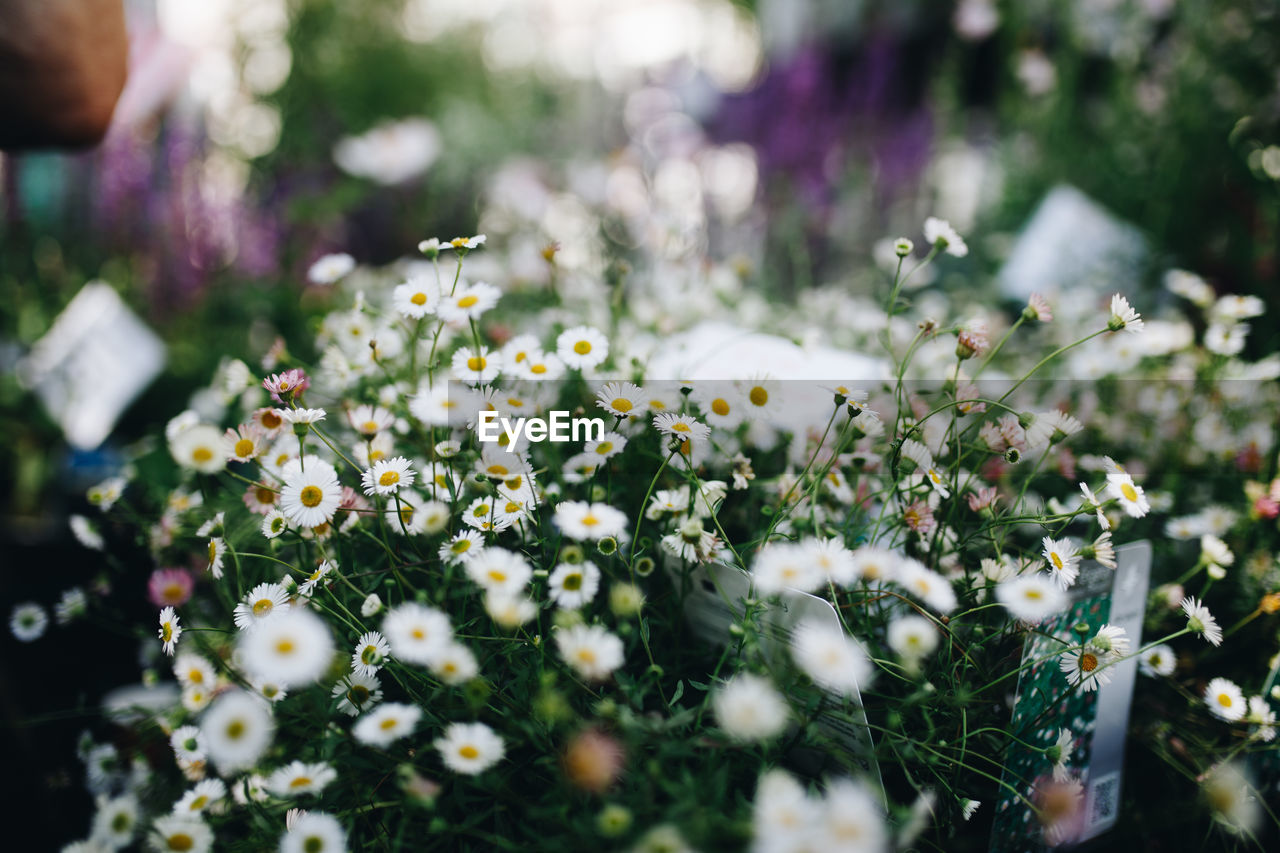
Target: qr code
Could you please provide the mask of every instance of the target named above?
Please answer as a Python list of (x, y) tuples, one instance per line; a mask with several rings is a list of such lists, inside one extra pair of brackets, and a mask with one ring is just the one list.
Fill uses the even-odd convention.
[(1118, 799), (1120, 783), (1120, 772), (1113, 772), (1097, 779), (1091, 783), (1089, 791), (1089, 801), (1088, 824), (1091, 828), (1112, 820), (1116, 817), (1118, 810)]

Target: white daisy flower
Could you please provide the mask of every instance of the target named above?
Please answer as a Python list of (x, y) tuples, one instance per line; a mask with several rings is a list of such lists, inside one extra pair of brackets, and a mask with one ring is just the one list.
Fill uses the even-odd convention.
[(453, 723), (446, 728), (443, 736), (433, 743), (446, 767), (455, 772), (467, 775), (479, 774), (501, 760), (506, 752), (503, 740), (488, 726), (482, 723)]
[(561, 657), (582, 677), (590, 681), (604, 681), (624, 662), (623, 641), (600, 625), (575, 625), (559, 629), (554, 636)]
[(1121, 507), (1130, 517), (1139, 518), (1145, 516), (1150, 510), (1150, 505), (1141, 487), (1135, 484), (1131, 476), (1122, 471), (1108, 474), (1106, 491), (1108, 495), (1118, 500)]
[(1277, 734), (1277, 715), (1264, 696), (1253, 696), (1248, 699), (1248, 713), (1246, 719), (1251, 725), (1251, 735), (1256, 738), (1268, 743), (1274, 740)]
[(1211, 534), (1203, 534), (1200, 539), (1201, 547), (1200, 560), (1209, 566), (1230, 567), (1234, 562), (1234, 554), (1223, 540)]
[(1139, 658), (1139, 668), (1142, 673), (1151, 677), (1162, 677), (1171, 675), (1176, 667), (1176, 655), (1173, 649), (1165, 644), (1159, 644), (1145, 651)]
[(483, 552), (485, 548), (482, 534), (474, 530), (465, 530), (456, 534), (439, 547), (438, 556), (442, 561), (457, 564), (461, 563)]
[(460, 643), (450, 642), (434, 655), (429, 664), (430, 671), (445, 684), (455, 686), (469, 681), (479, 674), (479, 664), (471, 650)]
[(174, 814), (199, 814), (204, 812), (226, 797), (227, 791), (225, 784), (220, 779), (208, 779), (198, 783), (183, 795), (174, 806), (173, 810)]
[(790, 710), (785, 700), (767, 679), (750, 673), (739, 673), (712, 693), (713, 711), (720, 726), (734, 741), (753, 742), (769, 740), (783, 733), (789, 722)]
[(288, 692), (285, 687), (275, 682), (269, 681), (260, 678), (256, 678), (251, 681), (251, 688), (259, 695), (271, 703), (279, 702), (287, 696)]
[(1118, 660), (1128, 654), (1131, 642), (1127, 636), (1124, 628), (1104, 623), (1087, 643), (1089, 647), (1104, 653), (1108, 663)]
[(628, 443), (626, 438), (617, 432), (608, 431), (598, 440), (587, 441), (584, 446), (584, 453), (598, 456), (602, 459), (608, 459), (621, 453)]
[(886, 640), (891, 650), (905, 661), (920, 661), (935, 651), (939, 641), (937, 628), (931, 620), (916, 614), (906, 614), (895, 619), (889, 624)]
[(822, 820), (818, 828), (816, 850), (837, 850), (849, 853), (873, 853), (887, 849), (887, 832), (879, 798), (863, 784), (847, 777), (828, 782), (825, 794)]
[(443, 427), (454, 426), (463, 417), (461, 396), (456, 388), (450, 393), (451, 383), (440, 382), (433, 387), (420, 387), (417, 393), (409, 399), (408, 406), (411, 415), (426, 425)]
[(1181, 606), (1187, 617), (1189, 630), (1203, 637), (1212, 646), (1220, 646), (1223, 636), (1221, 629), (1207, 607), (1193, 597), (1187, 597), (1181, 602)]
[(68, 520), (70, 530), (75, 538), (82, 546), (91, 550), (103, 551), (105, 547), (105, 541), (98, 529), (96, 524), (86, 517), (78, 514), (72, 514)]
[(890, 550), (874, 546), (863, 546), (853, 551), (853, 560), (855, 576), (871, 582), (890, 580), (894, 579), (902, 562), (900, 557)]
[(603, 385), (596, 394), (597, 406), (615, 417), (624, 418), (633, 418), (643, 414), (648, 407), (648, 398), (642, 388), (629, 382), (614, 382)]
[(286, 611), (290, 608), (289, 596), (282, 585), (274, 583), (263, 583), (255, 586), (235, 608), (233, 617), (236, 627), (243, 631), (279, 613)]
[(548, 580), (549, 593), (553, 601), (561, 607), (568, 609), (580, 608), (593, 600), (598, 590), (601, 575), (599, 569), (590, 560), (576, 564), (562, 563), (553, 571)]
[(212, 689), (197, 685), (182, 688), (181, 699), (182, 706), (188, 711), (194, 714), (203, 711), (210, 703), (213, 697)]
[(394, 288), (392, 303), (395, 311), (401, 315), (410, 319), (420, 319), (436, 312), (441, 299), (440, 291), (436, 283), (424, 276), (415, 276)]
[(511, 595), (521, 593), (532, 578), (533, 570), (523, 555), (501, 548), (489, 547), (465, 562), (465, 569), (471, 580), (488, 592)]
[(201, 656), (191, 653), (185, 653), (176, 657), (173, 666), (174, 675), (183, 687), (197, 686), (210, 690), (215, 687), (217, 679), (216, 670), (210, 662)]
[(530, 353), (519, 374), (522, 378), (540, 380), (554, 380), (563, 376), (566, 371), (566, 365), (557, 355), (550, 353), (535, 352)]
[(1085, 550), (1091, 554), (1093, 560), (1106, 567), (1115, 570), (1117, 566), (1115, 551), (1110, 531), (1103, 531)]
[(950, 497), (950, 492), (947, 487), (945, 475), (936, 465), (932, 455), (924, 445), (912, 439), (907, 439), (902, 442), (901, 449), (902, 455), (912, 460), (915, 464), (917, 470), (937, 493), (940, 497), (945, 498)]
[(556, 505), (553, 520), (556, 525), (566, 537), (578, 541), (596, 541), (608, 537), (618, 537), (626, 531), (627, 519), (624, 513), (607, 504), (572, 501), (564, 501)]
[(1111, 672), (1103, 668), (1106, 662), (1106, 654), (1089, 645), (1071, 649), (1060, 657), (1060, 670), (1067, 675), (1069, 683), (1073, 686), (1079, 685), (1086, 692), (1095, 690), (1111, 681)]
[(442, 293), (436, 312), (444, 321), (452, 323), (463, 323), (480, 318), (482, 314), (495, 306), (501, 295), (500, 289), (484, 282), (477, 282), (473, 284), (462, 284), (450, 295)]
[(288, 528), (288, 519), (278, 510), (273, 509), (264, 517), (261, 526), (261, 531), (264, 537), (268, 539), (274, 539), (284, 533)]
[(391, 651), (389, 643), (383, 635), (376, 631), (363, 633), (356, 643), (351, 660), (352, 672), (358, 675), (374, 675), (382, 666)]
[(495, 623), (504, 628), (511, 630), (530, 622), (537, 614), (539, 606), (525, 595), (487, 592), (484, 599), (484, 605), (486, 612)]
[(1043, 448), (1060, 442), (1082, 430), (1084, 425), (1076, 418), (1055, 409), (1035, 415), (1034, 420), (1025, 431), (1028, 450)]
[(1140, 317), (1139, 313), (1132, 308), (1126, 298), (1119, 294), (1114, 294), (1111, 300), (1110, 307), (1110, 317), (1108, 323), (1108, 329), (1112, 331), (1124, 330), (1133, 333), (1137, 333), (1142, 331), (1144, 324)]
[(281, 839), (279, 846), (280, 853), (347, 853), (347, 835), (341, 823), (332, 815), (317, 811), (310, 811), (299, 816)]
[(174, 608), (170, 606), (161, 610), (159, 617), (159, 626), (158, 635), (162, 642), (162, 648), (165, 654), (172, 656), (183, 630), (178, 617)]
[(274, 736), (275, 725), (267, 704), (244, 690), (233, 690), (224, 694), (211, 704), (200, 721), (201, 736), (207, 747), (209, 757), (224, 775), (251, 768), (267, 750)]
[(224, 573), (223, 568), (227, 547), (225, 541), (220, 537), (212, 537), (207, 544), (208, 570), (215, 579), (221, 579)]
[(950, 582), (945, 577), (931, 570), (916, 560), (908, 558), (901, 562), (894, 581), (932, 609), (941, 613), (949, 613), (954, 610), (957, 604), (956, 594)]
[(307, 763), (295, 760), (289, 764), (276, 770), (268, 776), (264, 788), (279, 797), (295, 797), (313, 793), (318, 794), (337, 778), (337, 772), (327, 763)]
[(1067, 596), (1058, 583), (1051, 577), (1041, 573), (1035, 573), (1015, 577), (998, 585), (995, 592), (997, 601), (1006, 608), (1014, 618), (1030, 623), (1037, 623), (1064, 610), (1068, 603)]
[(205, 424), (196, 424), (180, 431), (169, 440), (169, 448), (171, 455), (180, 466), (206, 474), (214, 474), (226, 467), (226, 457), (223, 451), (222, 432), (215, 427)]
[(563, 331), (556, 339), (556, 355), (568, 367), (580, 370), (587, 370), (595, 367), (604, 362), (608, 355), (609, 349), (608, 341), (604, 334), (591, 326), (577, 326)]
[(759, 593), (766, 596), (791, 592), (811, 592), (816, 590), (825, 582), (826, 578), (811, 554), (799, 545), (784, 542), (770, 544), (760, 550), (752, 566), (753, 581)]
[(369, 437), (377, 435), (391, 429), (395, 423), (395, 416), (389, 411), (379, 406), (367, 404), (362, 404), (351, 409), (347, 415), (348, 422), (353, 429), (363, 436)]
[(1087, 484), (1080, 482), (1079, 486), (1084, 498), (1084, 502), (1087, 508), (1095, 512), (1098, 523), (1102, 530), (1106, 531), (1110, 530), (1110, 523), (1101, 506), (1101, 502)]
[(746, 415), (750, 418), (770, 425), (785, 408), (782, 383), (778, 380), (765, 376), (758, 376), (745, 380), (735, 381), (734, 385), (741, 395)]
[(243, 634), (238, 641), (238, 650), (243, 657), (245, 671), (253, 677), (279, 684), (287, 688), (306, 685), (319, 679), (328, 669), (334, 653), (332, 638), (325, 622), (309, 610), (300, 608), (291, 608), (259, 622), (254, 629)]
[(309, 425), (325, 420), (327, 416), (326, 410), (322, 408), (288, 408), (288, 409), (275, 409), (276, 414), (285, 422), (292, 425)]
[(462, 347), (453, 354), (451, 365), (454, 376), (459, 380), (471, 385), (479, 385), (491, 382), (500, 374), (501, 362), (490, 349), (481, 347), (478, 351), (471, 347)]
[(708, 424), (712, 427), (717, 427), (728, 430), (734, 430), (744, 421), (755, 407), (748, 403), (741, 391), (731, 383), (716, 382), (696, 386), (690, 398), (697, 404)]
[(1045, 536), (1042, 540), (1043, 554), (1051, 575), (1063, 590), (1068, 589), (1077, 579), (1079, 572), (1080, 555), (1073, 542), (1069, 539), (1053, 539)]
[(791, 653), (797, 665), (816, 683), (828, 690), (851, 697), (856, 696), (861, 686), (865, 686), (871, 674), (871, 668), (865, 651), (859, 643), (840, 629), (824, 626), (815, 622), (801, 623), (792, 636)]
[(1068, 728), (1060, 728), (1054, 745), (1048, 748), (1046, 755), (1053, 763), (1052, 774), (1055, 781), (1060, 783), (1069, 781), (1070, 777), (1067, 767), (1067, 763), (1071, 757), (1074, 750), (1075, 738), (1074, 734)]
[(265, 453), (268, 449), (266, 436), (256, 424), (251, 423), (247, 425), (242, 425), (235, 429), (228, 429), (224, 434), (224, 453), (228, 461), (250, 462)]
[(305, 597), (311, 596), (315, 590), (324, 580), (338, 566), (332, 561), (328, 560), (324, 560), (317, 567), (306, 579), (299, 587), (298, 593)]
[(445, 243), (440, 244), (439, 248), (443, 251), (451, 248), (458, 251), (475, 249), (484, 244), (487, 238), (485, 234), (481, 234), (470, 237), (456, 237)]
[(757, 788), (753, 810), (753, 828), (759, 850), (785, 849), (785, 846), (805, 837), (823, 817), (824, 803), (808, 794), (804, 787), (788, 772), (776, 768), (765, 771), (761, 776)]
[(1217, 355), (1229, 357), (1239, 355), (1244, 349), (1251, 326), (1247, 323), (1211, 323), (1204, 332), (1203, 342), (1205, 349)]
[(100, 799), (92, 824), (90, 839), (99, 843), (107, 850), (117, 850), (127, 847), (133, 842), (138, 826), (140, 808), (137, 800), (132, 794), (109, 799)]
[(961, 258), (968, 254), (968, 247), (963, 239), (948, 221), (933, 217), (927, 217), (924, 223), (923, 232), (927, 243), (933, 246), (938, 246), (948, 254)]
[(373, 676), (352, 673), (339, 680), (332, 690), (330, 695), (340, 699), (338, 710), (350, 716), (355, 716), (376, 706), (382, 700), (382, 692), (379, 679)]
[(382, 608), (382, 602), (377, 593), (370, 593), (361, 604), (361, 615), (367, 618), (377, 614)]
[(440, 610), (413, 602), (406, 602), (388, 611), (382, 623), (382, 634), (387, 638), (394, 656), (399, 660), (410, 663), (427, 665), (452, 639), (452, 628), (449, 618)]
[(352, 729), (353, 736), (361, 742), (372, 746), (385, 747), (397, 740), (411, 734), (421, 718), (422, 712), (417, 706), (400, 703), (383, 703), (373, 710), (361, 716)]
[(680, 415), (669, 412), (662, 412), (655, 415), (653, 419), (653, 426), (664, 434), (687, 441), (701, 441), (709, 437), (711, 428), (688, 415)]
[(1247, 710), (1245, 698), (1240, 688), (1233, 682), (1226, 678), (1218, 677), (1210, 680), (1204, 691), (1203, 699), (1212, 714), (1228, 722), (1235, 722), (1244, 718)]
[(541, 352), (540, 342), (537, 336), (530, 334), (521, 334), (513, 337), (502, 346), (501, 353), (505, 365), (513, 372), (521, 372), (528, 363), (530, 355)]
[(353, 271), (356, 265), (354, 258), (350, 255), (345, 253), (326, 254), (313, 262), (307, 271), (307, 278), (311, 283), (323, 285), (331, 285), (336, 283)]
[(289, 521), (301, 527), (313, 528), (331, 521), (335, 512), (341, 503), (342, 491), (336, 471), (332, 465), (314, 456), (307, 456), (305, 460), (291, 460), (284, 465), (282, 473), (283, 484), (280, 496), (280, 510)]
[(207, 748), (199, 729), (193, 725), (186, 725), (175, 729), (170, 735), (169, 741), (175, 755), (175, 760), (192, 762), (205, 760), (207, 753)]
[(199, 816), (181, 815), (173, 814), (155, 819), (147, 836), (152, 849), (159, 851), (186, 851), (186, 853), (207, 853), (213, 849), (214, 833)]
[(366, 495), (389, 495), (397, 493), (400, 489), (412, 486), (415, 475), (411, 462), (402, 456), (378, 461), (362, 474), (362, 485)]

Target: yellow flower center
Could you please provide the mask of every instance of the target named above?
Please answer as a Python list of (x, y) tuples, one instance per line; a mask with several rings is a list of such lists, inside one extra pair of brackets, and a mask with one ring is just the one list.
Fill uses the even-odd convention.
[(574, 352), (579, 355), (586, 355), (592, 351), (592, 346), (590, 342), (585, 340), (579, 340), (574, 344), (573, 349)]
[(253, 604), (252, 609), (254, 616), (260, 618), (265, 616), (272, 611), (274, 604), (272, 600), (263, 598)]
[(687, 423), (681, 422), (676, 422), (671, 425), (671, 431), (676, 432), (687, 433), (691, 432), (691, 428)]
[(379, 478), (379, 485), (383, 487), (389, 487), (394, 485), (399, 482), (400, 476), (395, 470), (386, 470)]
[(260, 503), (266, 505), (274, 504), (275, 494), (271, 489), (264, 487), (257, 487), (254, 492), (256, 500)]
[(1138, 496), (1134, 487), (1128, 483), (1123, 483), (1120, 488), (1121, 492), (1125, 499), (1131, 502), (1138, 502)]
[(392, 729), (396, 726), (398, 721), (394, 718), (386, 718), (380, 724), (380, 728), (385, 731)]
[(208, 546), (208, 559), (210, 563), (213, 563), (216, 559), (218, 555), (218, 549), (216, 541), (211, 540)]
[(246, 728), (245, 724), (239, 720), (234, 720), (227, 725), (225, 732), (226, 736), (233, 740), (238, 740), (245, 734)]
[(611, 407), (616, 411), (626, 413), (630, 411), (635, 407), (632, 401), (623, 397), (619, 397), (612, 400)]
[(205, 463), (211, 460), (213, 456), (212, 452), (209, 448), (201, 446), (194, 449), (192, 453), (192, 458), (195, 463)]
[(752, 404), (756, 406), (761, 407), (767, 404), (769, 400), (769, 393), (763, 386), (754, 386), (749, 393), (749, 399)]
[(484, 369), (486, 365), (486, 361), (483, 357), (473, 356), (467, 360), (467, 368), (473, 371), (480, 371)]
[(1079, 668), (1083, 672), (1091, 672), (1097, 669), (1098, 665), (1098, 658), (1092, 653), (1086, 652), (1080, 656)]
[(190, 811), (198, 811), (204, 808), (208, 803), (208, 797), (203, 795), (193, 800), (190, 806)]
[(538, 364), (530, 366), (530, 372), (534, 374), (539, 375), (543, 374), (547, 372), (547, 368), (545, 364)]
[(582, 588), (583, 582), (583, 578), (581, 574), (574, 573), (565, 577), (562, 583), (562, 587), (566, 590), (571, 591), (576, 591)]
[(459, 747), (458, 754), (465, 759), (469, 760), (473, 760), (479, 757), (480, 754), (477, 748), (469, 744)]
[(717, 398), (711, 402), (711, 408), (712, 412), (719, 416), (725, 416), (729, 414), (730, 410), (730, 406), (728, 402), (722, 398)]
[(1043, 594), (1041, 590), (1037, 589), (1030, 589), (1024, 592), (1025, 598), (1032, 601), (1038, 601), (1043, 598)]
[(1055, 552), (1050, 552), (1050, 558), (1055, 568), (1061, 571), (1064, 567), (1064, 563), (1060, 556)]
[(464, 309), (472, 307), (480, 300), (474, 294), (468, 294), (457, 300), (457, 307)]
[(287, 655), (292, 654), (295, 650), (295, 644), (290, 640), (286, 638), (277, 642), (275, 649), (278, 654), (283, 655)]
[(490, 579), (496, 583), (504, 583), (507, 579), (507, 574), (502, 571), (494, 569), (489, 571), (487, 575)]
[(1225, 692), (1220, 692), (1216, 698), (1219, 705), (1225, 708), (1230, 707), (1234, 704), (1233, 697), (1229, 694)]
[(241, 438), (236, 443), (234, 447), (234, 452), (237, 457), (247, 457), (252, 455), (255, 448), (255, 444), (251, 439), (245, 438)]
[(290, 788), (295, 789), (308, 786), (312, 784), (312, 778), (305, 776), (299, 776), (290, 781), (289, 786)]
[(455, 554), (461, 554), (467, 551), (471, 546), (472, 542), (468, 539), (462, 539), (451, 544), (451, 552)]
[(283, 419), (272, 410), (268, 410), (263, 412), (260, 418), (261, 424), (267, 429), (272, 430), (280, 427), (283, 423)]
[(179, 832), (167, 837), (166, 842), (169, 849), (175, 851), (188, 851), (194, 849), (194, 839), (186, 833)]
[(167, 643), (171, 641), (173, 632), (171, 623), (165, 623), (162, 628), (163, 633), (162, 638), (163, 642)]
[(581, 523), (585, 526), (592, 527), (598, 524), (600, 519), (589, 513), (581, 519)]
[(409, 301), (414, 305), (421, 306), (425, 304), (427, 300), (426, 294), (420, 292), (416, 292), (411, 296)]
[(347, 691), (347, 697), (354, 705), (361, 705), (368, 701), (371, 692), (365, 687), (361, 685), (354, 685)]
[(309, 508), (313, 508), (319, 505), (323, 497), (323, 492), (319, 487), (312, 485), (308, 485), (303, 488), (299, 495), (299, 499), (302, 504)]
[(608, 454), (612, 450), (613, 446), (612, 442), (605, 441), (600, 443), (596, 448), (596, 452), (602, 455)]

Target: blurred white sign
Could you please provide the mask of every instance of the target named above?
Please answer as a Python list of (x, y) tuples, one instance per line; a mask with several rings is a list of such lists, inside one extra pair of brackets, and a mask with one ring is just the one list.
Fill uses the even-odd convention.
[(113, 288), (99, 280), (86, 284), (55, 321), (48, 333), (36, 343), (31, 352), (18, 364), (17, 375), (24, 386), (34, 391), (63, 431), (66, 440), (75, 447), (86, 450), (96, 448), (107, 438), (124, 409), (163, 369), (166, 349), (158, 337), (125, 305)]
[(1061, 184), (1047, 195), (1021, 233), (999, 275), (1002, 290), (1009, 297), (1024, 301), (1033, 293), (1048, 295), (1071, 293), (1079, 298), (1116, 291), (1119, 283), (1129, 283), (1139, 274), (1147, 256), (1147, 244), (1140, 231), (1134, 226), (1117, 218), (1080, 191)]

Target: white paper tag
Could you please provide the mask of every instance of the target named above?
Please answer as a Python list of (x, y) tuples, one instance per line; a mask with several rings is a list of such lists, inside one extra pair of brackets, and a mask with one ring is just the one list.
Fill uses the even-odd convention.
[(86, 284), (17, 367), (17, 375), (24, 386), (33, 391), (60, 426), (68, 443), (83, 451), (96, 448), (107, 438), (124, 409), (161, 373), (165, 360), (165, 347), (158, 337), (125, 305), (113, 288), (99, 280)]

